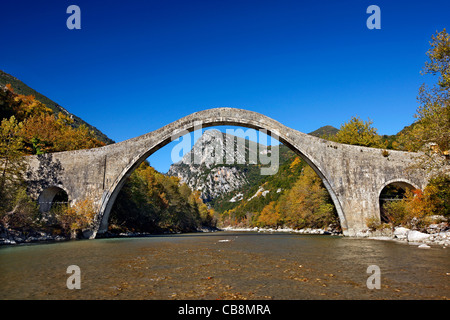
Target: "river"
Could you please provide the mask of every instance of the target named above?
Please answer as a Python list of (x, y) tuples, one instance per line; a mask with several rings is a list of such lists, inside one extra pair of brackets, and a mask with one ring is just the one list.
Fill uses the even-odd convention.
[[(57, 243), (21, 245), (0, 248), (0, 299), (157, 299), (161, 300), (180, 299), (273, 299), (277, 300), (312, 299), (419, 299), (449, 300), (450, 295), (450, 248), (433, 246), (429, 249), (420, 249), (415, 245), (395, 242), (322, 235), (305, 235), (285, 233), (217, 232), (154, 236), (135, 238), (118, 238), (70, 241)], [(79, 266), (81, 289), (68, 289), (66, 283), (71, 274), (65, 273), (70, 265)], [(369, 277), (376, 276), (366, 271), (371, 264), (379, 267), (380, 289), (369, 289), (366, 283)]]

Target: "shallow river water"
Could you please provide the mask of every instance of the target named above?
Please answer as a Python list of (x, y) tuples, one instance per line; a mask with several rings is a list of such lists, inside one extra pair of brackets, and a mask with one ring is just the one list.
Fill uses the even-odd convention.
[[(450, 248), (433, 246), (429, 249), (420, 249), (415, 245), (393, 242), (320, 235), (305, 235), (282, 233), (218, 232), (144, 237), (88, 240), (4, 247), (0, 248), (0, 299), (247, 299), (412, 299), (450, 299)], [(68, 289), (66, 283), (69, 276), (66, 272), (69, 265), (77, 265), (81, 272), (80, 283), (82, 289)], [(368, 289), (366, 280), (374, 274), (366, 272), (370, 265), (378, 265), (380, 272), (380, 289)]]

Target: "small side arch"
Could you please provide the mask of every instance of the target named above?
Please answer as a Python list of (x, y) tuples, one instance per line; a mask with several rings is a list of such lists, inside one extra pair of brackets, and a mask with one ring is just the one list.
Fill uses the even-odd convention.
[(39, 212), (49, 212), (53, 205), (57, 203), (59, 204), (64, 203), (69, 203), (69, 197), (67, 191), (61, 186), (50, 186), (52, 187), (45, 188), (40, 194), (38, 198)]
[(414, 190), (420, 188), (412, 182), (406, 179), (398, 178), (400, 179), (392, 179), (384, 183), (382, 187), (378, 191), (377, 196), (378, 194), (378, 200), (377, 202), (379, 215), (381, 222), (388, 222), (388, 218), (383, 210), (383, 204), (389, 201), (396, 201), (401, 200), (404, 196), (406, 190)]
[(381, 193), (385, 187), (386, 187), (389, 185), (393, 185), (398, 187), (411, 189), (412, 190), (419, 189), (421, 188), (414, 183), (406, 179), (402, 178), (395, 178), (397, 179), (392, 179), (385, 182), (379, 189), (377, 193), (378, 197), (380, 197)]

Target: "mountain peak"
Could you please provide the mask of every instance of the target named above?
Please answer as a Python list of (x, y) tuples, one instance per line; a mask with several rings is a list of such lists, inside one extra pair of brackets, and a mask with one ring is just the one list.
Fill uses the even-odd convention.
[(259, 144), (250, 140), (227, 133), (224, 133), (216, 129), (209, 129), (204, 132), (200, 138), (198, 138), (191, 150), (185, 154), (178, 164), (181, 163), (191, 165), (203, 165), (209, 168), (216, 165), (229, 164), (240, 164), (244, 165), (250, 163), (256, 164), (258, 157), (258, 152), (261, 150), (265, 150), (266, 148)]
[(191, 189), (201, 191), (201, 197), (206, 202), (218, 197), (223, 194), (240, 188), (247, 183), (248, 167), (249, 163), (257, 162), (260, 147), (257, 143), (255, 148), (250, 148), (250, 142), (246, 139), (222, 132), (216, 129), (209, 129), (203, 133), (201, 137), (197, 140), (191, 150), (185, 154), (179, 162), (172, 164), (168, 172), (168, 175), (179, 177), (181, 181), (187, 184)]
[(334, 135), (340, 130), (330, 125), (325, 125), (327, 126), (323, 126), (314, 131), (309, 133), (309, 135), (315, 136), (317, 137), (321, 137), (325, 135), (327, 136), (330, 135)]

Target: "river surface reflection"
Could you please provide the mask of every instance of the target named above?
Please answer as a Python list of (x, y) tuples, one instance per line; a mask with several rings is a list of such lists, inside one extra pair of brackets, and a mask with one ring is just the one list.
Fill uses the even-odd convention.
[[(420, 249), (416, 246), (390, 241), (382, 241), (319, 235), (304, 235), (284, 233), (218, 232), (129, 238), (102, 239), (16, 246), (0, 248), (0, 299), (212, 299), (442, 299), (450, 299), (450, 250), (435, 245), (428, 249)], [(66, 285), (67, 277), (66, 270), (69, 265), (78, 265), (81, 271), (81, 290), (69, 290)], [(369, 265), (378, 265), (381, 271), (381, 289), (367, 289), (366, 281), (370, 275), (366, 272)]]

